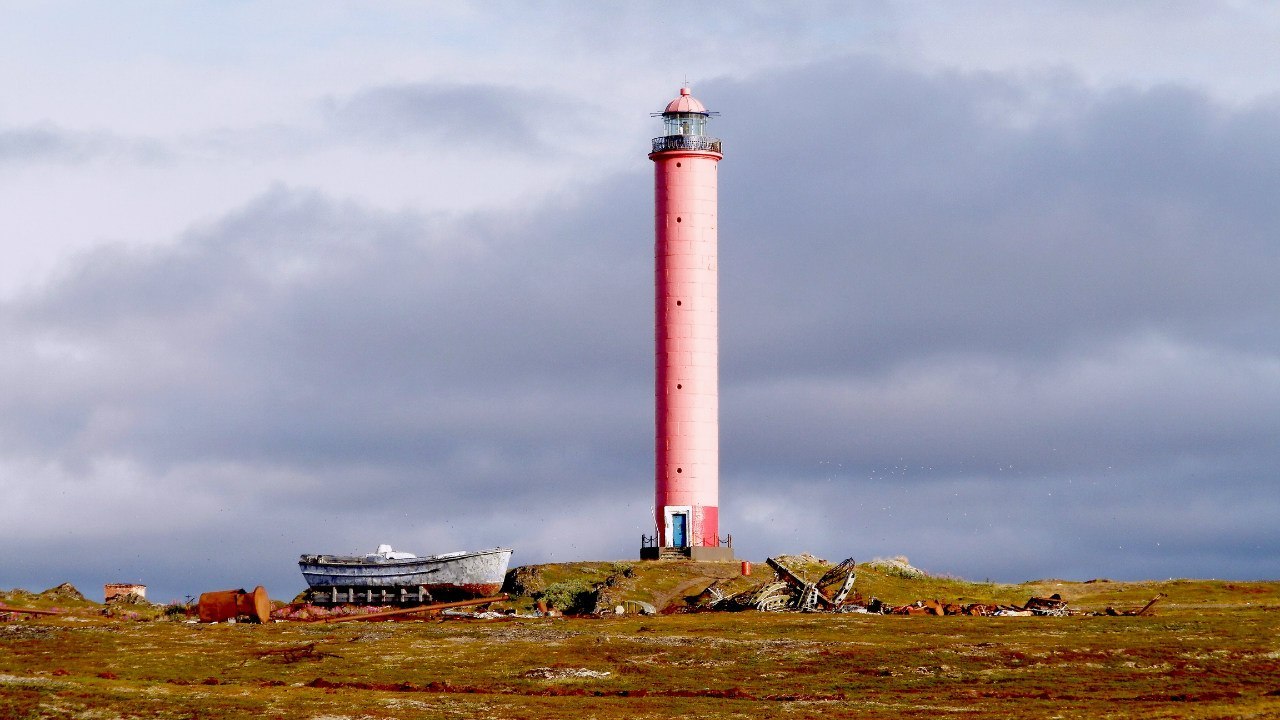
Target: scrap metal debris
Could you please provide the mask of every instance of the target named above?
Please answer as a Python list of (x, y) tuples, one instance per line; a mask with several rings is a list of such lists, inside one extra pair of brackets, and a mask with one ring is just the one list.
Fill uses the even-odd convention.
[(987, 603), (960, 604), (956, 603), (943, 603), (937, 600), (918, 601), (909, 605), (893, 607), (882, 604), (875, 612), (885, 614), (946, 616), (955, 615), (1007, 617), (1028, 616), (1065, 616), (1069, 614), (1066, 602), (1056, 593), (1048, 598), (1032, 597), (1023, 606)]
[(1031, 611), (1034, 615), (1043, 616), (1065, 616), (1068, 614), (1067, 603), (1063, 600), (1059, 594), (1055, 593), (1048, 598), (1031, 597), (1022, 609)]
[(746, 601), (747, 606), (763, 611), (779, 611), (787, 609), (793, 603), (792, 592), (787, 582), (780, 582), (767, 583), (754, 593), (747, 596)]
[(1153, 606), (1166, 596), (1164, 593), (1158, 593), (1155, 597), (1139, 610), (1133, 611), (1118, 611), (1110, 607), (1106, 609), (1105, 614), (1109, 616), (1143, 616), (1149, 613)]
[[(655, 606), (647, 602), (635, 600), (624, 600), (620, 606), (624, 612), (617, 614), (628, 614), (633, 615), (637, 614), (648, 615), (653, 615), (657, 614), (657, 610)], [(716, 600), (717, 602), (725, 596), (716, 588), (715, 593), (720, 596)]]
[(301, 646), (263, 650), (256, 653), (259, 659), (274, 659), (279, 662), (288, 664), (306, 660), (319, 660), (330, 657), (341, 658), (338, 654), (316, 649), (316, 643), (312, 642)]
[(767, 611), (797, 610), (802, 611), (838, 611), (846, 602), (855, 580), (855, 561), (850, 557), (825, 573), (817, 582), (809, 582), (775, 558), (768, 558), (766, 562), (775, 572), (777, 579), (747, 591), (715, 601), (713, 607), (731, 610), (753, 609)]
[(854, 560), (849, 558), (829, 570), (815, 582), (810, 582), (775, 557), (765, 561), (775, 571), (775, 578), (742, 592), (726, 597), (717, 590), (709, 593), (711, 602), (706, 606), (719, 610), (741, 610), (863, 613), (904, 615), (1017, 617), (1022, 616), (1062, 617), (1074, 615), (1142, 616), (1149, 613), (1151, 609), (1165, 594), (1158, 595), (1140, 610), (1119, 611), (1109, 607), (1104, 614), (1071, 610), (1066, 600), (1056, 593), (1047, 597), (1031, 597), (1022, 605), (987, 603), (947, 603), (935, 599), (921, 600), (905, 605), (891, 605), (873, 597), (868, 602), (852, 591), (856, 580)]

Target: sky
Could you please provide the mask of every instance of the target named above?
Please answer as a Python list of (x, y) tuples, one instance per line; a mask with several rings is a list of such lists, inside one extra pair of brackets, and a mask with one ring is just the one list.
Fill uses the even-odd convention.
[(302, 590), (298, 554), (372, 552), (381, 542), (418, 554), (507, 546), (518, 563), (637, 558), (641, 535), (653, 533), (652, 163), (646, 157), (659, 112), (684, 83), (717, 115), (708, 129), (725, 143), (720, 175), (721, 526), (743, 559), (806, 551), (831, 560), (903, 556), (925, 571), (983, 581), (1280, 577), (1280, 78), (1280, 6), (1263, 1), (706, 3), (560, 2), (245, 2), (0, 2), (0, 551), (0, 588), (43, 589), (68, 580), (94, 599), (105, 582), (145, 582), (154, 601), (260, 584), (283, 600)]

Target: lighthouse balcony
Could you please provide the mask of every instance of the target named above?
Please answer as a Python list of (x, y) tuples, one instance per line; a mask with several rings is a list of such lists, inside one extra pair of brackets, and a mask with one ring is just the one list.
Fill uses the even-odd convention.
[(720, 139), (701, 135), (669, 135), (652, 139), (652, 152), (660, 152), (678, 150), (707, 151), (717, 153), (722, 153)]

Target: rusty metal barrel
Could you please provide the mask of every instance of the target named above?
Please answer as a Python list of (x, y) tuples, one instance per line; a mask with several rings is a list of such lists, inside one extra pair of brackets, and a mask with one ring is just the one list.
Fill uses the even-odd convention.
[(269, 622), (271, 609), (270, 600), (264, 587), (258, 585), (251, 593), (241, 589), (209, 592), (200, 594), (198, 608), (200, 622), (221, 622), (247, 615), (261, 623)]

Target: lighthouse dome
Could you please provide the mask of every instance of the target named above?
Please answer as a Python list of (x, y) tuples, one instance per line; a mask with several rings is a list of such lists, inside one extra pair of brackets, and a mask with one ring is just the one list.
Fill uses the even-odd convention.
[(706, 132), (709, 119), (719, 113), (707, 110), (703, 104), (692, 96), (690, 87), (680, 87), (680, 95), (668, 103), (662, 113), (651, 113), (653, 117), (661, 117), (663, 122), (663, 137), (653, 139), (653, 152), (657, 153), (669, 150), (688, 150), (721, 152), (720, 143), (718, 139), (707, 136)]
[(674, 113), (684, 113), (709, 114), (705, 107), (702, 103), (692, 96), (690, 87), (682, 87), (680, 90), (680, 95), (671, 101), (666, 107), (663, 114)]

